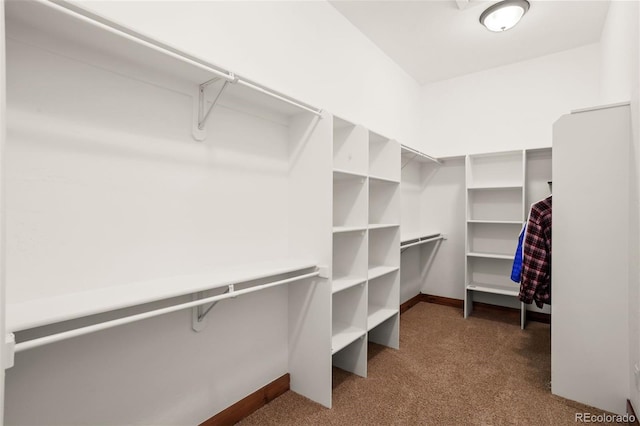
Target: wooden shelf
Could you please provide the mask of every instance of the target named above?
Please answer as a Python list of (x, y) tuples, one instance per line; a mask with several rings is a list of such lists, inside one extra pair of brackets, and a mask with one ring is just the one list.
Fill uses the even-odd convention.
[(400, 311), (397, 309), (388, 308), (376, 306), (369, 306), (369, 311), (367, 321), (367, 329), (371, 330), (390, 318), (397, 314)]
[(342, 278), (334, 279), (332, 282), (332, 293), (334, 294), (347, 289), (366, 282), (368, 278), (356, 277), (344, 277)]
[(399, 270), (399, 267), (385, 266), (377, 266), (375, 267), (369, 268), (368, 275), (368, 279), (371, 280), (396, 271)]
[(314, 268), (317, 263), (306, 261), (290, 261), (286, 262), (267, 262), (231, 267), (216, 268), (213, 272), (195, 275), (185, 275), (141, 282), (123, 284), (87, 291), (15, 303), (8, 303), (6, 309), (6, 324), (7, 332), (14, 332), (124, 308), (226, 286), (304, 270)]
[(466, 256), (471, 257), (485, 258), (494, 259), (509, 260), (513, 261), (515, 256), (515, 253), (514, 255), (510, 255), (491, 253), (487, 253), (471, 252), (466, 254), (468, 255)]
[(517, 297), (519, 294), (519, 285), (515, 283), (513, 286), (505, 286), (480, 283), (471, 283), (466, 286), (467, 290), (480, 292), (511, 296)]
[(347, 346), (365, 335), (366, 331), (350, 325), (339, 323), (338, 324), (334, 323), (333, 328), (331, 351), (332, 355), (338, 352), (343, 349)]

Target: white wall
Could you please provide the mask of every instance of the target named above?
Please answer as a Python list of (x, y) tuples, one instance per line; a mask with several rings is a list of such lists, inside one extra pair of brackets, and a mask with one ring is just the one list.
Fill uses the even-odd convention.
[(422, 166), (421, 220), (425, 229), (443, 233), (447, 239), (441, 242), (438, 246), (430, 244), (422, 249), (421, 265), (430, 265), (429, 269), (422, 269), (422, 293), (439, 296), (460, 299), (464, 299), (464, 288), (465, 218), (465, 167), (463, 159), (447, 160), (442, 166), (432, 165)]
[[(403, 156), (402, 161), (403, 167), (401, 173), (400, 198), (401, 198), (401, 240), (418, 237), (421, 232), (421, 221), (420, 198), (422, 190), (421, 173), (421, 163), (414, 161), (408, 161)], [(404, 303), (421, 292), (422, 282), (420, 269), (420, 262), (421, 246), (417, 246), (403, 251), (401, 255), (400, 303)]]
[[(5, 273), (5, 234), (4, 215), (0, 213), (0, 336), (6, 335), (5, 324), (5, 306), (6, 302), (5, 295), (6, 288)], [(4, 162), (5, 136), (6, 138), (5, 129), (6, 99), (4, 94), (6, 93), (6, 83), (4, 72), (0, 78), (0, 162)], [(5, 37), (4, 0), (0, 0), (0, 69), (5, 70)], [(4, 370), (6, 351), (0, 351), (0, 367), (2, 367), (2, 372), (0, 372), (0, 419), (4, 418), (5, 370)], [(4, 210), (4, 195), (0, 199), (0, 212)], [(4, 186), (4, 178), (0, 174), (0, 188)], [(3, 189), (0, 189), (0, 195), (5, 193)]]
[[(180, 93), (141, 82), (12, 41), (8, 41), (8, 78), (7, 205), (7, 298), (15, 302), (162, 277), (198, 273), (227, 263), (263, 260), (287, 253), (288, 149), (286, 127), (265, 121), (248, 127), (239, 115), (221, 107), (216, 111), (217, 125), (211, 127), (208, 143), (194, 143), (188, 134), (191, 108), (189, 99)], [(221, 303), (209, 319), (209, 328), (198, 335), (190, 331), (188, 310), (17, 354), (16, 365), (7, 371), (6, 420), (9, 424), (176, 423), (198, 423), (287, 371), (287, 296), (279, 289), (231, 303)], [(229, 365), (242, 360), (250, 365), (229, 376)], [(264, 207), (260, 216), (250, 220), (255, 203)], [(247, 152), (263, 152), (261, 167)], [(46, 67), (48, 79), (34, 79), (35, 74)], [(237, 315), (238, 309), (258, 316)], [(182, 400), (175, 394), (192, 396)], [(234, 187), (223, 184), (233, 179)], [(259, 245), (268, 250), (260, 255)], [(248, 336), (236, 342), (238, 334)]]
[[(632, 128), (632, 142), (630, 160), (630, 174), (629, 259), (636, 259), (640, 258), (640, 169), (639, 76), (639, 37), (640, 17), (638, 2), (615, 1), (611, 3), (601, 38), (602, 67), (601, 72), (601, 96), (600, 103), (605, 104), (631, 100)], [(640, 394), (634, 375), (634, 364), (640, 364), (640, 266), (637, 261), (629, 261), (629, 313), (629, 395), (636, 411), (640, 408)]]
[(551, 146), (551, 124), (561, 115), (573, 109), (595, 104), (598, 99), (600, 66), (598, 45), (594, 44), (453, 79), (427, 85), (422, 89), (422, 150), (436, 156), (459, 155)]
[(117, 1), (85, 2), (85, 6), (101, 14), (263, 84), (349, 120), (402, 143), (412, 145), (421, 139), (416, 127), (419, 101), (418, 84), (403, 71), (326, 1), (146, 1)]

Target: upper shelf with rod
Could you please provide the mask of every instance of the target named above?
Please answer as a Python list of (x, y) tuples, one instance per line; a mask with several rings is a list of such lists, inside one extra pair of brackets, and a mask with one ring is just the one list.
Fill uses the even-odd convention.
[[(265, 262), (234, 267), (220, 268), (213, 272), (203, 274), (179, 276), (122, 285), (17, 303), (8, 303), (6, 311), (6, 325), (9, 343), (13, 338), (12, 333), (63, 322), (162, 300), (168, 300), (179, 296), (194, 295), (194, 300), (189, 302), (174, 301), (166, 306), (138, 313), (36, 338), (15, 344), (16, 352), (121, 325), (184, 309), (194, 309), (193, 327), (195, 331), (201, 330), (204, 325), (202, 321), (212, 306), (221, 300), (272, 287), (296, 282), (321, 275), (319, 268), (311, 261), (288, 260), (280, 262)], [(212, 296), (201, 292), (227, 287), (224, 293)], [(247, 284), (249, 287), (235, 288), (237, 284)], [(266, 279), (276, 280), (268, 283), (260, 283)]]
[(428, 233), (420, 236), (404, 237), (401, 242), (401, 252), (408, 248), (436, 241), (444, 240), (447, 238), (443, 234), (437, 233)]
[(15, 332), (124, 308), (228, 286), (233, 283), (242, 283), (262, 279), (266, 277), (303, 271), (315, 268), (315, 262), (294, 260), (271, 262), (263, 262), (232, 267), (220, 267), (209, 273), (185, 275), (111, 286), (97, 289), (7, 304), (6, 311), (6, 327), (8, 332)]
[[(57, 0), (25, 0), (5, 2), (5, 13), (7, 38), (43, 47), (50, 51), (67, 56), (72, 52), (82, 52), (82, 60), (97, 66), (106, 67), (126, 74), (133, 69), (135, 77), (158, 81), (177, 79), (189, 85), (194, 96), (193, 134), (198, 141), (204, 139), (203, 130), (206, 124), (206, 118), (220, 95), (274, 111), (279, 114), (287, 116), (305, 112), (320, 116), (321, 110), (202, 59), (91, 12), (75, 4)], [(208, 100), (206, 87), (224, 86), (216, 92), (212, 89)]]
[(409, 147), (405, 145), (401, 145), (402, 167), (403, 168), (408, 164), (413, 161), (421, 163), (433, 163), (441, 165), (443, 163), (438, 159), (436, 158)]

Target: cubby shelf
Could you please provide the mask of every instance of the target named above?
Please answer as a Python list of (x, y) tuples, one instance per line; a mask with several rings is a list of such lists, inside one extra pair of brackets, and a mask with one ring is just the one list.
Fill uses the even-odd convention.
[(378, 229), (382, 229), (399, 227), (400, 225), (397, 223), (390, 223), (388, 224), (369, 224), (368, 228), (372, 230)]
[(517, 297), (519, 293), (519, 287), (515, 282), (513, 286), (504, 286), (492, 284), (478, 283), (472, 282), (466, 286), (466, 290), (477, 291), (487, 293), (503, 295)]
[(468, 220), (467, 223), (474, 224), (472, 223), (485, 224), (495, 224), (514, 225), (523, 225), (523, 221), (517, 220)]
[(478, 190), (478, 191), (482, 190), (486, 190), (490, 191), (494, 190), (511, 189), (522, 189), (524, 185), (518, 184), (506, 184), (504, 185), (477, 185), (468, 187), (467, 189), (471, 191)]
[(332, 286), (332, 293), (337, 293), (344, 290), (348, 289), (357, 285), (366, 283), (367, 279), (360, 277), (343, 277), (345, 278), (334, 279)]
[(375, 267), (370, 267), (368, 273), (368, 279), (371, 280), (394, 272), (399, 270), (399, 267), (395, 266), (373, 266)]
[(396, 179), (379, 176), (371, 175), (368, 176), (371, 181), (375, 181), (388, 184), (400, 184), (400, 181)]
[(473, 257), (484, 258), (495, 259), (508, 260), (513, 261), (514, 259), (514, 255), (510, 255), (495, 253), (468, 252), (466, 256)]
[(333, 229), (333, 234), (342, 233), (357, 232), (362, 231), (366, 231), (368, 227), (364, 226), (365, 227), (359, 226), (334, 226)]
[(381, 324), (385, 321), (397, 314), (400, 311), (397, 309), (377, 306), (373, 306), (369, 305), (369, 312), (367, 322), (367, 329), (371, 330)]
[(361, 329), (344, 323), (334, 323), (333, 327), (332, 344), (331, 351), (332, 355), (338, 352), (366, 334), (366, 330)]
[(333, 169), (333, 175), (334, 181), (355, 180), (359, 180), (366, 179), (367, 175), (356, 172), (348, 171), (347, 170)]
[(339, 118), (334, 118), (333, 208), (332, 305), (333, 337), (332, 342), (333, 365), (366, 378), (367, 348), (366, 341), (356, 341), (366, 335), (368, 340), (395, 348), (399, 346), (399, 321), (390, 320), (399, 311), (399, 274), (392, 275), (400, 268), (400, 145), (396, 142)]

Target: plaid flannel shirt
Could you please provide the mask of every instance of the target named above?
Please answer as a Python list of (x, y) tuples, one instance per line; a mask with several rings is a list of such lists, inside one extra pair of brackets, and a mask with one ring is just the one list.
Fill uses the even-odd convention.
[(532, 205), (523, 246), (523, 256), (522, 275), (519, 298), (523, 302), (529, 304), (535, 301), (537, 306), (541, 308), (544, 303), (550, 304), (551, 300), (551, 255), (552, 217), (552, 196), (549, 197)]

